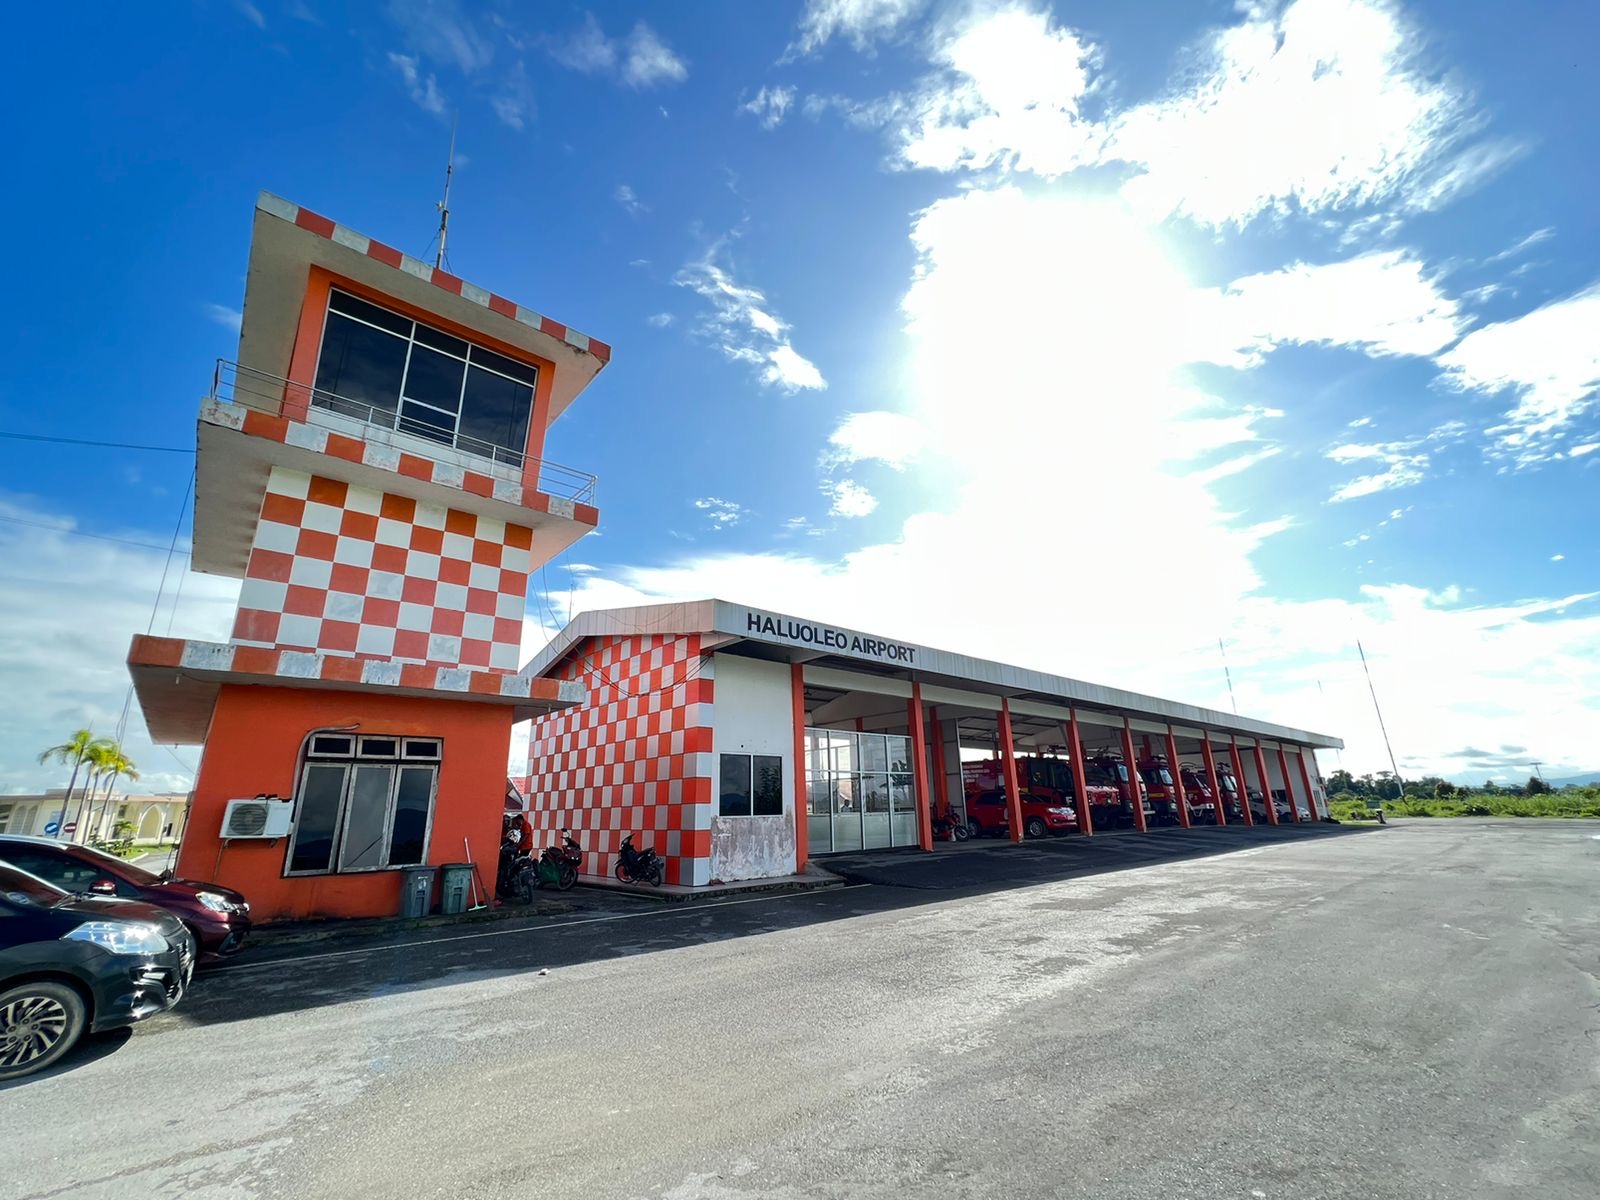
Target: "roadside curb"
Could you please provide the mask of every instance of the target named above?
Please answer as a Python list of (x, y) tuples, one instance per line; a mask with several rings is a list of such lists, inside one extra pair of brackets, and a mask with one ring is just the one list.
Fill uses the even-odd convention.
[(802, 877), (787, 877), (769, 882), (759, 881), (740, 881), (691, 889), (663, 885), (660, 889), (638, 884), (625, 884), (613, 879), (579, 877), (578, 887), (652, 900), (661, 903), (693, 903), (718, 900), (733, 896), (790, 892), (829, 891), (846, 886), (848, 879), (819, 869)]
[(333, 919), (315, 922), (284, 923), (257, 927), (251, 931), (247, 944), (251, 948), (267, 948), (333, 941), (366, 939), (382, 934), (495, 922), (518, 917), (560, 915), (581, 910), (581, 905), (555, 900), (537, 900), (527, 905), (509, 905), (490, 907), (458, 914), (437, 914), (416, 918), (393, 917), (370, 920), (345, 920)]

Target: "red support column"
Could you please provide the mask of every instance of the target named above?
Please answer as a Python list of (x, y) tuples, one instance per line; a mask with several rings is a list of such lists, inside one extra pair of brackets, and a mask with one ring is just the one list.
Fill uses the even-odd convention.
[(1236, 739), (1231, 734), (1229, 748), (1235, 783), (1241, 802), (1243, 818), (1246, 825), (1253, 827), (1254, 823), (1253, 813), (1248, 800), (1248, 782), (1243, 767), (1243, 761), (1238, 748)]
[(1063, 727), (1066, 738), (1071, 770), (1073, 778), (1079, 828), (1084, 836), (1093, 836), (1093, 823), (1087, 799), (1087, 782), (1079, 728), (1075, 709), (1069, 709), (1069, 723)]
[(1147, 832), (1148, 828), (1144, 812), (1143, 791), (1135, 757), (1131, 727), (1125, 715), (1122, 737), (1124, 763), (1128, 776), (1128, 786), (1132, 799), (1133, 814), (1136, 829), (1142, 833)]
[(908, 703), (908, 719), (912, 749), (913, 781), (915, 802), (917, 811), (919, 844), (923, 850), (931, 852), (933, 848), (931, 818), (931, 810), (926, 769), (927, 760), (920, 684), (913, 682), (912, 696)]
[(1258, 740), (1254, 747), (1254, 756), (1260, 780), (1260, 786), (1264, 799), (1264, 805), (1270, 825), (1278, 825), (1279, 821), (1267, 771), (1265, 755)]
[(1173, 794), (1177, 807), (1180, 823), (1186, 829), (1191, 827), (1191, 822), (1187, 799), (1186, 790), (1183, 785), (1181, 771), (1177, 753), (1175, 736), (1169, 724), (1165, 737), (1169, 773), (1173, 780)]
[(1018, 776), (1016, 765), (1008, 699), (1002, 697), (1002, 706), (998, 720), (1006, 794), (1010, 836), (1011, 842), (1018, 843), (1023, 840), (1024, 834)]
[(949, 799), (944, 750), (943, 726), (937, 715), (937, 708), (932, 708), (930, 713), (934, 739), (932, 748), (933, 752), (933, 787), (935, 800), (938, 807), (954, 818), (954, 811)]
[(1285, 790), (1293, 822), (1300, 823), (1299, 807), (1293, 790), (1286, 753), (1281, 742), (1278, 747), (1277, 754), (1285, 786)]
[(1222, 827), (1227, 825), (1226, 803), (1221, 791), (1212, 748), (1206, 731), (1202, 730), (1201, 742), (1203, 759), (1207, 775), (1207, 782), (1210, 789), (1215, 807), (1217, 826)]
[(806, 720), (803, 666), (799, 663), (791, 663), (792, 712), (794, 747), (794, 794), (796, 845), (796, 873), (803, 873), (807, 867), (809, 838), (808, 823), (808, 797), (806, 763)]
[(1313, 823), (1319, 819), (1315, 798), (1312, 778), (1306, 762), (1307, 748), (1301, 747), (1299, 753), (1300, 772), (1304, 784), (1308, 803), (1308, 807)]

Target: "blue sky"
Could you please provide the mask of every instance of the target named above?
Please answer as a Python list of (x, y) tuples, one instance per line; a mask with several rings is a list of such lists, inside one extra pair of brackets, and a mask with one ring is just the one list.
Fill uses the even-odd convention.
[[(254, 195), (264, 188), (426, 258), (452, 118), (460, 118), (449, 262), (457, 273), (614, 344), (614, 361), (551, 433), (549, 456), (599, 475), (602, 529), (551, 567), (530, 603), (528, 646), (573, 608), (709, 593), (1226, 708), (1217, 638), (1226, 640), (1240, 710), (1346, 736), (1353, 769), (1387, 765), (1353, 651), (1360, 637), (1377, 671), (1402, 767), (1475, 781), (1594, 767), (1599, 642), (1600, 226), (1592, 217), (1600, 143), (1593, 77), (1578, 56), (1600, 24), (1590, 5), (1536, 5), (1509, 22), (1501, 5), (1317, 0), (1255, 5), (810, 0), (768, 4), (377, 4), (209, 2), (21, 17), (11, 74), (5, 226), (11, 233), (10, 368), (0, 380), (0, 431), (187, 447), (214, 359), (232, 355)], [(85, 534), (165, 546), (187, 487), (187, 455), (5, 442), (0, 520), (10, 691), (36, 698), (0, 738), (0, 788), (40, 787), (32, 752), (85, 721), (110, 728), (122, 709), (126, 639), (149, 623), (163, 556)], [(236, 584), (197, 576), (167, 586), (155, 630), (225, 638)], [(128, 738), (151, 783), (180, 786), (194, 752), (149, 748), (135, 713)]]

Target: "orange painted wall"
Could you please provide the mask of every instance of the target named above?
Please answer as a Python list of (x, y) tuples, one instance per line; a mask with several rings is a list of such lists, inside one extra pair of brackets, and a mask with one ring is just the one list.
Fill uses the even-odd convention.
[(250, 901), (255, 922), (316, 917), (390, 916), (399, 912), (402, 871), (284, 877), (288, 839), (232, 841), (223, 847), (219, 835), (227, 799), (270, 793), (291, 798), (297, 783), (297, 755), (303, 738), (311, 729), (359, 722), (363, 733), (438, 737), (444, 739), (439, 784), (429, 844), (429, 864), (464, 862), (464, 837), (481, 876), (492, 889), (498, 852), (513, 713), (508, 707), (470, 702), (259, 686), (224, 685), (217, 702), (176, 867), (178, 876), (235, 887)]

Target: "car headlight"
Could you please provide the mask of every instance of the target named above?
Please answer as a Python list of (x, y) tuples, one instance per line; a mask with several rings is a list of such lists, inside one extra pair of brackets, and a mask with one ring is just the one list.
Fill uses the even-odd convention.
[(63, 936), (62, 940), (75, 940), (91, 943), (114, 954), (127, 955), (159, 954), (168, 949), (168, 942), (155, 926), (141, 923), (93, 921), (81, 924)]
[(1050, 815), (1064, 817), (1072, 815), (1071, 809), (1063, 807), (1053, 807), (1047, 810)]
[(220, 894), (204, 891), (196, 893), (196, 898), (204, 907), (219, 913), (231, 913), (236, 906)]

